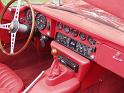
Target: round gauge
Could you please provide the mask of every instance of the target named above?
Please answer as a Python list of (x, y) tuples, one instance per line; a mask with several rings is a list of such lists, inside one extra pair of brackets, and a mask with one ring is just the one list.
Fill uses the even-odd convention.
[(59, 22), (58, 24), (57, 22), (57, 28), (60, 30), (64, 29), (63, 28), (63, 24)]
[(73, 37), (77, 37), (79, 33), (77, 30), (73, 29), (70, 31), (72, 31), (72, 35)]
[(83, 39), (83, 41), (86, 40), (87, 36), (86, 34), (82, 33), (79, 34), (79, 35), (82, 41)]
[(89, 44), (94, 45), (96, 44), (96, 42), (93, 38), (89, 36), (88, 39)]
[(47, 20), (45, 16), (41, 14), (37, 14), (36, 19), (36, 25), (39, 30), (44, 30), (45, 29), (47, 24)]
[(65, 25), (64, 27), (64, 31), (67, 33), (71, 32), (70, 31), (70, 27)]
[(32, 13), (30, 9), (26, 11), (26, 20), (28, 24), (32, 24)]

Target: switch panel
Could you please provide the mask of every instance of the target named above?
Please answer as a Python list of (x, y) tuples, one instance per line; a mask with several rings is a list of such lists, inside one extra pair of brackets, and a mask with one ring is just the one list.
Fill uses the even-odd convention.
[(91, 54), (95, 52), (96, 51), (96, 47), (90, 46), (87, 45), (79, 42), (71, 38), (66, 36), (67, 35), (64, 35), (59, 32), (56, 34), (56, 36), (55, 41), (70, 49), (79, 54), (91, 60), (93, 60), (91, 56)]

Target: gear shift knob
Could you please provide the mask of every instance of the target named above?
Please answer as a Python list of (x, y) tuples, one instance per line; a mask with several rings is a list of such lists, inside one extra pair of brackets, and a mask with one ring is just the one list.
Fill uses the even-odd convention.
[(51, 53), (53, 56), (57, 56), (58, 54), (58, 50), (54, 48), (52, 48)]

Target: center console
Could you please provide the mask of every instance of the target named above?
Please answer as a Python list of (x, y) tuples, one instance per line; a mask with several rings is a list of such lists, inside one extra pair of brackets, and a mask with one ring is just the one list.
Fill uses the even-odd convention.
[(83, 57), (77, 53), (73, 51), (72, 51), (64, 46), (54, 41), (52, 41), (51, 45), (52, 49), (52, 53), (54, 57), (54, 61), (51, 67), (46, 71), (44, 75), (30, 91), (30, 93), (41, 93), (41, 90), (44, 93), (75, 93), (75, 91), (77, 91), (80, 86), (80, 82), (82, 81), (88, 70), (90, 66), (90, 61), (87, 59)]
[(56, 33), (54, 39), (51, 43), (51, 48), (52, 48), (51, 52), (54, 58), (53, 64), (51, 66), (45, 73), (43, 77), (36, 83), (30, 91), (30, 93), (41, 93), (41, 91), (44, 93), (74, 93), (80, 88), (80, 84), (84, 79), (90, 67), (91, 64), (92, 63), (90, 62), (95, 60), (95, 56), (97, 49), (97, 41), (93, 38), (84, 33), (81, 32), (59, 22), (56, 25), (56, 29), (55, 27)]

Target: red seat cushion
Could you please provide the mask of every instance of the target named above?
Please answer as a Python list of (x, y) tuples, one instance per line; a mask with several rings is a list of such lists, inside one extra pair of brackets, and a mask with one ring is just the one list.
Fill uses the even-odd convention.
[(15, 71), (13, 71), (5, 65), (0, 63), (0, 93), (19, 93), (21, 91), (23, 87), (23, 83), (21, 79), (13, 72)]

